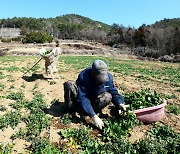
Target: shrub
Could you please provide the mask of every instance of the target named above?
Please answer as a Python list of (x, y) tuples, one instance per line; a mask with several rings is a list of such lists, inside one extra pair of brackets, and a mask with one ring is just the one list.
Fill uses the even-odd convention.
[(11, 41), (20, 42), (21, 42), (22, 38), (20, 37), (16, 37), (11, 39), (13, 40)]
[(10, 38), (3, 38), (2, 37), (1, 42), (11, 42), (13, 40)]
[(23, 40), (23, 43), (43, 43), (48, 42), (48, 43), (52, 42), (53, 39), (52, 36), (49, 35), (45, 33), (35, 32), (29, 32), (31, 33), (27, 34)]

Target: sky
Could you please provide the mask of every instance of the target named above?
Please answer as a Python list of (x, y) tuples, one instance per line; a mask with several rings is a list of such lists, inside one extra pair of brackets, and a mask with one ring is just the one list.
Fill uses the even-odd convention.
[(143, 24), (149, 25), (161, 20), (165, 18), (169, 19), (176, 18), (180, 18), (180, 0), (0, 0), (0, 19), (4, 19), (16, 17), (23, 17), (46, 18), (53, 18), (64, 15), (69, 14), (77, 14), (82, 16), (87, 17), (93, 20), (102, 22), (106, 24), (111, 25), (115, 23), (127, 27), (133, 27), (137, 28)]

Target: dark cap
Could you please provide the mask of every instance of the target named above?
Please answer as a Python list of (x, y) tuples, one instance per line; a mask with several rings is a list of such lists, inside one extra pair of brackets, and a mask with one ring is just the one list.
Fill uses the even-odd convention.
[(95, 60), (92, 65), (92, 72), (96, 80), (101, 83), (109, 81), (108, 73), (108, 69), (107, 65), (104, 61), (100, 60)]

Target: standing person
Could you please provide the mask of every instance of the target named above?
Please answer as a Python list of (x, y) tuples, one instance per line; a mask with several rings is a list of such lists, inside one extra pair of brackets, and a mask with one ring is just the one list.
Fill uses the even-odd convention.
[(77, 106), (80, 110), (83, 113), (91, 117), (95, 126), (101, 129), (104, 127), (104, 124), (97, 114), (97, 113), (101, 113), (101, 110), (105, 107), (111, 102), (112, 102), (117, 109), (121, 111), (125, 111), (128, 106), (124, 104), (124, 100), (123, 96), (119, 94), (116, 87), (114, 86), (113, 77), (108, 71), (108, 69), (107, 65), (104, 61), (100, 60), (95, 60), (92, 65), (92, 67), (89, 67), (85, 69), (79, 74), (77, 79), (76, 82), (72, 81), (68, 81), (64, 83), (64, 87), (65, 95), (64, 94), (65, 102), (69, 108)]

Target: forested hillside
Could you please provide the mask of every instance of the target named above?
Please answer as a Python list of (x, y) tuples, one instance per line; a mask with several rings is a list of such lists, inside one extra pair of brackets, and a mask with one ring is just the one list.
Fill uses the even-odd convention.
[(94, 37), (93, 38), (93, 34), (97, 33), (99, 34), (103, 32), (108, 32), (110, 28), (110, 26), (100, 22), (91, 20), (91, 19), (78, 15), (68, 14), (70, 15), (59, 16), (55, 18), (47, 18), (49, 19), (41, 18), (17, 18), (15, 17), (11, 19), (1, 19), (0, 22), (1, 27), (12, 27), (21, 28), (22, 32), (22, 34), (26, 34), (30, 31), (35, 30), (46, 32), (56, 37), (63, 39), (99, 39)]
[(155, 24), (153, 24), (154, 27), (159, 28), (165, 28), (170, 26), (176, 28), (180, 28), (180, 18), (168, 19), (164, 18), (166, 19), (164, 19), (160, 21), (155, 22)]
[(68, 39), (89, 40), (98, 42), (118, 48), (122, 50), (131, 50), (133, 54), (143, 57), (159, 58), (162, 60), (172, 61), (171, 60), (174, 56), (180, 54), (180, 18), (172, 19), (165, 19), (157, 22), (151, 25), (143, 25), (136, 29), (131, 27), (125, 27), (121, 25), (115, 23), (111, 25), (106, 24), (98, 21), (94, 21), (88, 18), (79, 15), (71, 14), (60, 16), (53, 18), (19, 18), (15, 17), (11, 19), (0, 19), (0, 27), (2, 28), (7, 27), (12, 28), (16, 27), (21, 29), (21, 35), (24, 36), (29, 35), (30, 32), (34, 31), (42, 33), (46, 33), (49, 35), (59, 39)]

